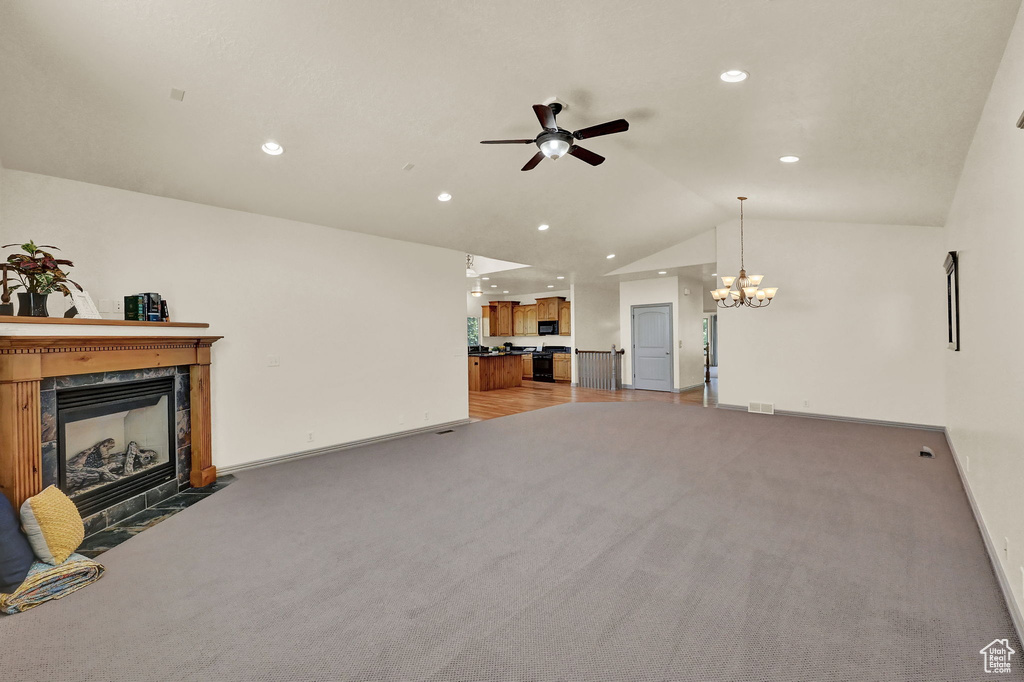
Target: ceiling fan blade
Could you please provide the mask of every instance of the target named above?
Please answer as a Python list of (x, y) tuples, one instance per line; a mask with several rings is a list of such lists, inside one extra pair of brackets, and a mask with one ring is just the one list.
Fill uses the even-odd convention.
[(548, 105), (537, 104), (533, 105), (533, 109), (542, 127), (548, 130), (557, 130), (557, 125), (553, 111)]
[(521, 170), (523, 171), (527, 171), (531, 170), (539, 164), (544, 157), (544, 153), (538, 151), (530, 160)]
[(481, 144), (530, 144), (536, 141), (532, 139), (516, 139), (514, 140), (495, 140), (481, 141)]
[(599, 155), (577, 145), (573, 145), (567, 153), (593, 166), (599, 165), (605, 161), (605, 157)]
[(628, 122), (624, 119), (618, 119), (618, 120), (607, 122), (579, 130), (573, 133), (573, 137), (580, 140), (605, 135), (627, 131), (629, 127)]

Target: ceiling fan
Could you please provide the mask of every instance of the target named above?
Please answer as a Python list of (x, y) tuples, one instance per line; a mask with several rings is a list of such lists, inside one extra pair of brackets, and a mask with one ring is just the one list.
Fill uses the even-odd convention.
[(603, 163), (605, 158), (575, 144), (573, 140), (580, 140), (627, 131), (629, 124), (624, 118), (588, 127), (571, 133), (557, 126), (556, 116), (562, 109), (562, 104), (555, 102), (549, 105), (535, 104), (533, 109), (543, 129), (542, 133), (535, 139), (495, 140), (482, 141), (481, 144), (536, 144), (540, 149), (521, 170), (528, 171), (536, 167), (545, 156), (554, 160), (568, 153), (593, 166)]

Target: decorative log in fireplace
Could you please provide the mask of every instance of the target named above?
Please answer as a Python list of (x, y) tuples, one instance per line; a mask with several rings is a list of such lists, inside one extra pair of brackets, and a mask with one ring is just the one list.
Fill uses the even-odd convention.
[[(210, 381), (211, 346), (222, 336), (99, 336), (83, 337), (61, 336), (0, 336), (0, 490), (16, 507), (42, 489), (40, 387), (45, 378), (71, 375), (189, 365), (190, 369), (191, 433), (191, 470), (188, 478), (193, 487), (203, 487), (216, 481), (216, 469), (212, 464)], [(136, 453), (130, 467), (141, 461)]]

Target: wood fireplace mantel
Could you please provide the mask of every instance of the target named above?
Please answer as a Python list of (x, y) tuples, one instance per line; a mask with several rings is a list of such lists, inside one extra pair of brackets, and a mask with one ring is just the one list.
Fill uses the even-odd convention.
[(186, 365), (190, 366), (192, 446), (190, 480), (192, 487), (203, 487), (216, 481), (216, 469), (212, 464), (210, 381), (211, 346), (222, 336), (0, 336), (0, 489), (17, 509), (24, 500), (42, 489), (40, 387), (43, 378), (59, 376)]

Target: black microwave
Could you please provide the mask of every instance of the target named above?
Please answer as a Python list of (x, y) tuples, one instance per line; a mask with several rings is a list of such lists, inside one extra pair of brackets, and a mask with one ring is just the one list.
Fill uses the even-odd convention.
[(538, 324), (538, 335), (559, 335), (559, 325), (558, 321), (540, 321)]

